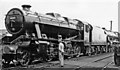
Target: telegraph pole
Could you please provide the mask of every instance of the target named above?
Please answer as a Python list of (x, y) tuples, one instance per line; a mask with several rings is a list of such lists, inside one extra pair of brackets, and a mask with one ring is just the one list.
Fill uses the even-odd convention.
[(111, 19), (110, 24), (110, 31), (112, 31), (112, 23), (113, 21)]

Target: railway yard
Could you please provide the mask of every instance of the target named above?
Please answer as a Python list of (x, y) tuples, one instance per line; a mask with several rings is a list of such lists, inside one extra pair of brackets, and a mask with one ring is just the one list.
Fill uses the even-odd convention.
[(43, 62), (45, 63), (41, 62), (36, 62), (32, 64), (27, 66), (28, 67), (18, 67), (20, 66), (13, 67), (15, 66), (8, 68), (2, 68), (5, 70), (12, 70), (23, 69), (23, 70), (25, 69), (30, 70), (28, 69), (32, 70), (36, 69), (35, 70), (39, 69), (37, 70), (47, 70), (51, 69), (49, 70), (56, 69), (60, 69), (65, 70), (63, 69), (67, 70), (65, 69), (74, 70), (90, 70), (88, 69), (93, 70), (119, 70), (119, 66), (117, 66), (115, 65), (113, 59), (114, 61), (113, 53), (102, 53), (104, 54), (100, 54), (91, 56), (82, 56), (75, 58), (65, 59), (65, 63), (64, 67), (60, 67), (59, 61)]
[[(58, 13), (49, 13), (43, 14), (35, 12), (30, 10), (31, 6), (29, 5), (22, 5), (22, 9), (18, 8), (13, 8), (8, 11), (5, 20), (6, 31), (5, 34), (3, 33), (0, 39), (1, 43), (0, 48), (0, 53), (2, 53), (0, 57), (1, 67), (4, 70), (32, 70), (54, 70), (52, 69), (58, 70), (58, 69), (62, 70), (66, 69), (71, 70), (119, 70), (120, 62), (120, 42), (119, 37), (120, 33), (110, 30), (108, 30), (103, 27), (95, 26), (88, 22), (81, 21), (80, 19), (73, 19), (66, 17), (63, 16)], [(62, 65), (63, 59), (64, 59), (64, 66)], [(64, 57), (65, 55), (65, 60), (64, 58), (63, 55)]]

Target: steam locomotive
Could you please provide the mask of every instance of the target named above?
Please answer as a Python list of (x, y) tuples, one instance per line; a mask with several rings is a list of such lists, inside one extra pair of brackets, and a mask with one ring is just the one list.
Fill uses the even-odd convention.
[(7, 31), (13, 36), (7, 36), (2, 39), (3, 47), (3, 53), (2, 60), (4, 64), (8, 64), (12, 62), (14, 63), (17, 62), (21, 64), (23, 66), (25, 66), (29, 64), (35, 60), (48, 61), (50, 61), (54, 59), (54, 58), (58, 58), (58, 40), (57, 36), (60, 35), (62, 35), (65, 48), (64, 47), (65, 53), (63, 54), (67, 57), (78, 57), (81, 55), (89, 55), (101, 53), (106, 52), (110, 52), (110, 51), (113, 41), (118, 41), (118, 35), (116, 31), (116, 33), (96, 26), (92, 26), (92, 25), (86, 22), (81, 21), (77, 19), (71, 19), (67, 17), (61, 16), (60, 14), (56, 13), (51, 13), (41, 14), (30, 10), (31, 5), (22, 5), (23, 9), (15, 8), (13, 8), (9, 11), (8, 12), (5, 19), (5, 24)]

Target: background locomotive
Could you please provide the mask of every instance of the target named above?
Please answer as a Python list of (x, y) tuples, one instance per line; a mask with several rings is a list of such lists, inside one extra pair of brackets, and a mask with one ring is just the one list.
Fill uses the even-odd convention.
[[(62, 35), (64, 44), (65, 44), (65, 56), (72, 57), (76, 56), (77, 57), (78, 57), (83, 54), (84, 55), (90, 55), (109, 51), (109, 47), (107, 46), (111, 46), (113, 41), (118, 41), (118, 36), (116, 33), (109, 31), (106, 30), (96, 26), (93, 26), (86, 22), (83, 22), (77, 19), (72, 19), (65, 17), (64, 17), (59, 14), (55, 13), (51, 13), (41, 14), (36, 12), (32, 12), (30, 9), (31, 6), (29, 5), (22, 5), (23, 9), (15, 8), (11, 9), (7, 14), (5, 19), (5, 23), (7, 31), (13, 36), (9, 37), (5, 37), (2, 39), (3, 43), (3, 56), (2, 56), (4, 65), (5, 64), (9, 64), (12, 60), (13, 63), (17, 61), (18, 62), (22, 65), (24, 66), (29, 64), (30, 63), (34, 60), (49, 61), (53, 59), (58, 57), (58, 41), (57, 37), (58, 35)], [(110, 37), (115, 39), (109, 39)]]

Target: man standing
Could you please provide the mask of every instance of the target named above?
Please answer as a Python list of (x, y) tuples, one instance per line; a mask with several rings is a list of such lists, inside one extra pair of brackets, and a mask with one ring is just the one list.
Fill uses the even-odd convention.
[(62, 36), (60, 35), (58, 35), (58, 39), (59, 45), (58, 44), (59, 54), (59, 59), (61, 67), (65, 66), (64, 65), (64, 44), (62, 42)]

